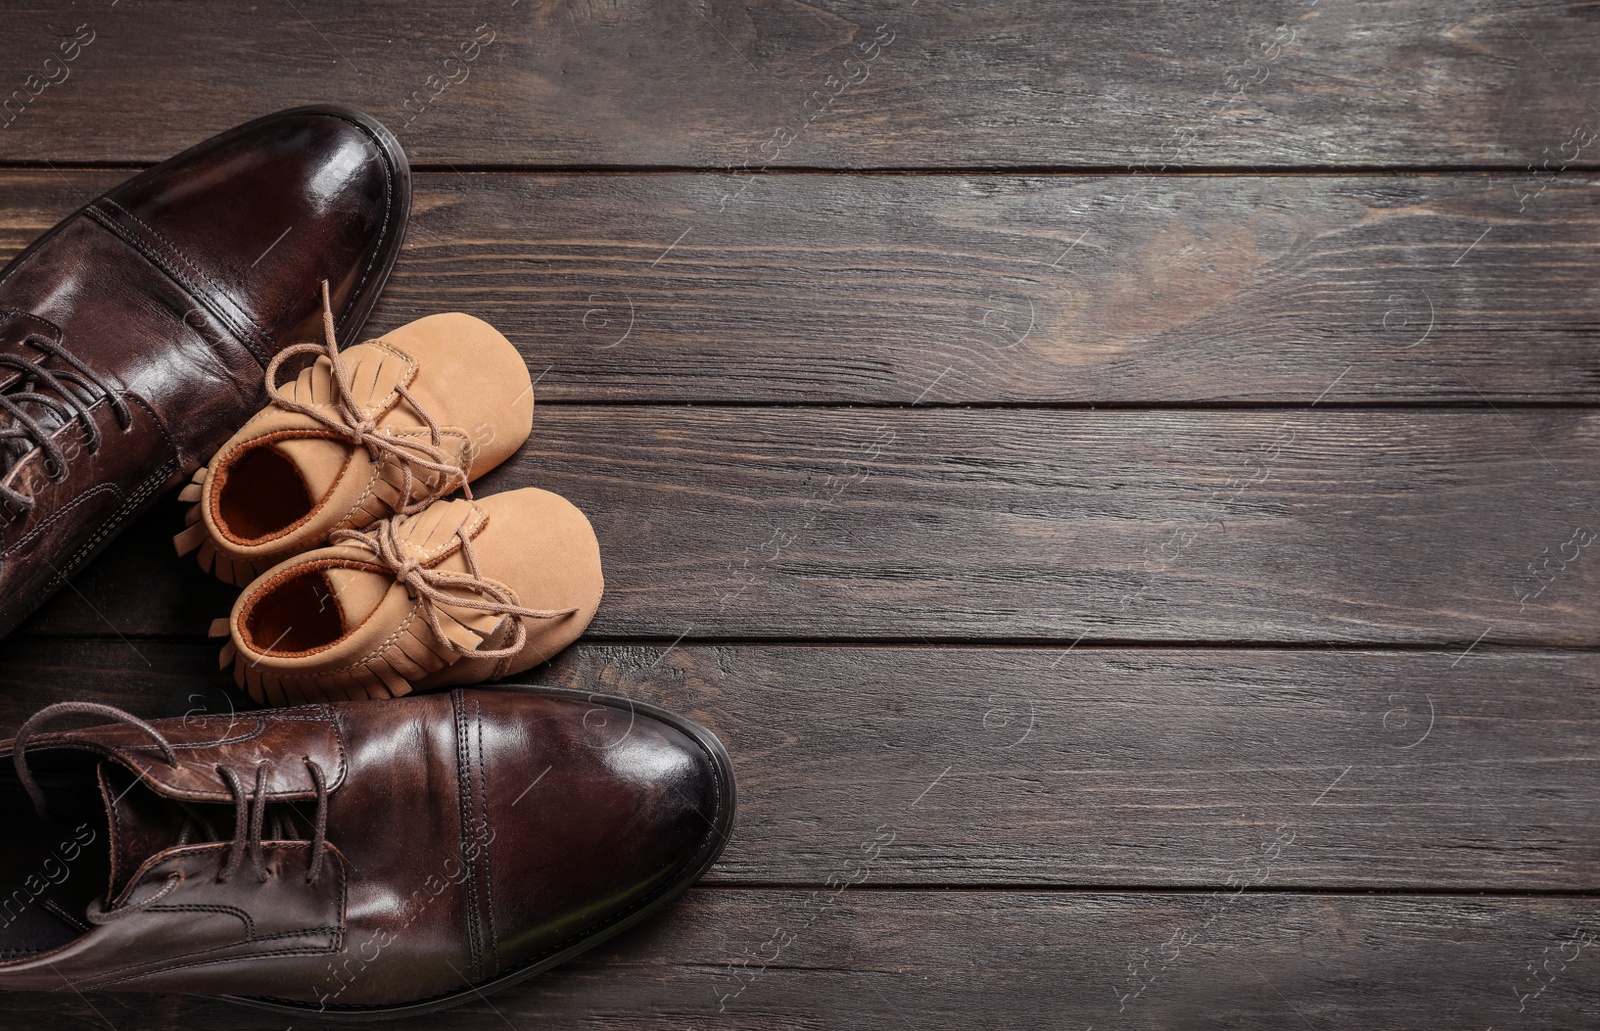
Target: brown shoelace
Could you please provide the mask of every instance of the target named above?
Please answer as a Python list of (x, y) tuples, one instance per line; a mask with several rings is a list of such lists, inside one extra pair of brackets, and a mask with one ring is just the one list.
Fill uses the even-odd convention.
[[(123, 431), (130, 429), (132, 417), (126, 401), (75, 356), (51, 340), (38, 334), (28, 334), (20, 342), (60, 361), (65, 367), (51, 370), (32, 359), (15, 354), (0, 354), (0, 368), (15, 368), (20, 374), (0, 395), (0, 408), (9, 424), (0, 426), (0, 451), (5, 469), (22, 458), (33, 445), (43, 451), (50, 478), (57, 481), (66, 476), (68, 457), (60, 444), (53, 439), (53, 431), (29, 411), (29, 406), (49, 412), (64, 423), (75, 421), (82, 427), (85, 451), (92, 454), (99, 449), (102, 437), (90, 410), (101, 395), (107, 400)], [(25, 511), (32, 506), (32, 498), (0, 482), (0, 499)], [(35, 385), (49, 389), (49, 394), (40, 392)]]
[[(227, 859), (216, 878), (220, 882), (230, 879), (248, 855), (259, 881), (271, 879), (265, 861), (263, 834), (267, 801), (267, 780), (274, 766), (268, 759), (256, 764), (254, 791), (247, 789), (236, 771), (220, 764), (214, 768), (234, 798), (235, 828)], [(175, 769), (180, 765), (176, 749), (155, 726), (114, 707), (84, 702), (63, 702), (42, 709), (22, 725), (13, 744), (13, 763), (20, 782), (42, 819), (47, 819), (47, 801), (25, 759), (29, 739), (45, 723), (67, 714), (84, 714), (104, 717), (140, 730), (156, 744), (167, 764)], [(315, 883), (323, 865), (326, 852), (327, 807), (329, 794), (324, 770), (308, 757), (303, 757), (315, 789), (316, 807), (306, 883)], [(90, 905), (86, 915), (90, 923), (103, 924), (142, 910), (166, 897), (182, 883), (182, 875), (174, 872), (160, 889), (147, 897), (108, 909), (100, 900)], [(188, 805), (182, 805), (191, 822), (201, 825), (209, 840), (218, 840), (213, 828)], [(286, 830), (283, 821), (274, 817), (274, 830), (281, 835)], [(180, 841), (188, 836), (190, 828), (188, 821), (180, 834)]]
[[(556, 610), (538, 610), (519, 606), (515, 595), (509, 588), (483, 578), (471, 540), (463, 533), (459, 536), (461, 553), (470, 571), (465, 574), (427, 568), (408, 554), (398, 538), (395, 518), (376, 523), (369, 531), (339, 530), (330, 535), (330, 544), (352, 542), (370, 550), (406, 589), (411, 597), (418, 600), (430, 627), (439, 640), (461, 654), (490, 659), (507, 658), (518, 654), (528, 639), (523, 619), (553, 619), (578, 611), (578, 605)], [(511, 642), (498, 649), (468, 649), (458, 644), (445, 633), (437, 608), (439, 604), (513, 617), (515, 630)], [(476, 598), (449, 593), (452, 589), (467, 591)]]
[[(310, 417), (353, 444), (365, 447), (375, 464), (387, 453), (399, 464), (403, 475), (402, 498), (395, 512), (404, 516), (418, 512), (460, 487), (471, 497), (467, 471), (444, 450), (440, 425), (419, 404), (403, 383), (396, 383), (396, 393), (405, 400), (428, 427), (429, 442), (378, 431), (375, 419), (354, 399), (350, 371), (339, 352), (327, 280), (321, 283), (324, 341), (290, 345), (275, 355), (265, 373), (266, 389), (274, 405)], [(310, 354), (329, 361), (336, 412), (331, 414), (323, 407), (301, 403), (286, 396), (277, 381), (279, 370), (287, 359)], [(435, 474), (421, 498), (413, 498), (417, 480), (413, 466)]]

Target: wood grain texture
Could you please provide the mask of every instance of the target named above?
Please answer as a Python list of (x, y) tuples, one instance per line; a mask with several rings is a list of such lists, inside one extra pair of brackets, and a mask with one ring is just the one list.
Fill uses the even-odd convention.
[[(1173, 412), (551, 406), (536, 413), (534, 435), (516, 457), (479, 484), (483, 494), (531, 485), (563, 493), (591, 516), (607, 567), (607, 593), (591, 631), (600, 635), (673, 639), (798, 638), (1272, 642), (1600, 644), (1600, 580), (1594, 571), (1600, 415), (1583, 409), (1188, 411)], [(183, 507), (171, 501), (122, 539), (27, 625), (27, 632), (102, 635), (197, 634), (231, 607), (232, 593), (169, 550)]]
[[(1040, 5), (1018, 0), (486, 0), (478, 5), (118, 2), (8, 5), (0, 25), (0, 260), (135, 168), (275, 108), (337, 99), (384, 118), (420, 167), (410, 238), (371, 329), (454, 308), (487, 317), (517, 342), (540, 386), (534, 439), (481, 490), (546, 486), (589, 511), (604, 548), (609, 592), (589, 639), (524, 679), (663, 703), (712, 727), (734, 755), (742, 801), (732, 846), (702, 885), (645, 926), (531, 983), (423, 1022), (442, 1031), (551, 1028), (1579, 1028), (1600, 1026), (1600, 669), (1600, 602), (1595, 258), (1600, 251), (1600, 23), (1591, 4), (1558, 0), (1146, 0)], [(182, 511), (171, 501), (139, 523), (0, 650), (0, 735), (52, 700), (96, 700), (147, 715), (215, 716), (237, 704), (200, 633), (235, 594), (169, 550)], [(207, 1001), (8, 994), (0, 1023), (16, 1031), (282, 1031), (291, 1021)]]
[[(335, 98), (389, 120), (416, 161), (437, 164), (887, 167), (1130, 166), (1155, 172), (1178, 166), (1527, 164), (1540, 162), (1596, 116), (1582, 99), (1600, 85), (1593, 9), (1580, 2), (1368, 0), (1337, 4), (1276, 0), (1039, 4), (1018, 0), (712, 3), (569, 0), (419, 6), (398, 0), (313, 6), (226, 0), (197, 11), (185, 4), (130, 1), (97, 9), (14, 3), (5, 11), (0, 57), (13, 107), (0, 139), (0, 160), (150, 162), (239, 121), (279, 108)], [(82, 37), (70, 61), (61, 47)]]
[[(1591, 653), (1477, 648), (1469, 655), (1425, 652), (1115, 649), (739, 646), (651, 646), (581, 645), (522, 680), (628, 696), (683, 712), (717, 732), (734, 758), (741, 804), (736, 834), (709, 879), (714, 883), (819, 885), (858, 864), (861, 842), (892, 837), (873, 866), (873, 884), (1201, 887), (1233, 882), (1264, 888), (1590, 891), (1600, 882), (1600, 678)], [(223, 718), (246, 702), (217, 674), (213, 642), (15, 639), (0, 647), (0, 737), (52, 700), (91, 700), (125, 707), (137, 714)]]
[[(1096, 895), (995, 892), (888, 892), (846, 888), (840, 893), (694, 890), (650, 923), (553, 972), (471, 1004), (427, 1018), (424, 1026), (449, 1031), (592, 1028), (791, 1029), (974, 1028), (1281, 1029), (1290, 1027), (1388, 1029), (1513, 1027), (1570, 1031), (1600, 1020), (1600, 981), (1593, 976), (1599, 908), (1593, 899), (1358, 897), (1208, 893), (1181, 895)], [(22, 1031), (110, 1025), (116, 1031), (177, 1027), (198, 1031), (283, 1031), (289, 1021), (224, 1004), (151, 996), (93, 996), (91, 1000), (64, 994), (7, 995), (7, 1028)], [(326, 1025), (297, 1018), (294, 1027)]]
[[(1572, 174), (1549, 181), (1507, 176), (1032, 177), (442, 174), (419, 177), (408, 246), (368, 329), (373, 334), (442, 310), (463, 310), (489, 319), (521, 347), (545, 402), (1154, 404), (1215, 402), (1289, 404), (1600, 401), (1593, 264), (1600, 245), (1600, 179)], [(0, 173), (0, 256), (6, 257), (120, 177), (117, 173)]]

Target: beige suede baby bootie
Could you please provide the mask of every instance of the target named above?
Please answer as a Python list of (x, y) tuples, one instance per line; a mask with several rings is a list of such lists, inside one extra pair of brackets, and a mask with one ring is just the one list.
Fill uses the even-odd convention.
[(550, 658), (577, 638), (592, 618), (604, 589), (599, 548), (586, 516), (563, 497), (528, 487), (475, 500), (437, 501), (420, 513), (381, 520), (365, 531), (338, 530), (329, 546), (296, 556), (267, 571), (238, 597), (230, 616), (213, 624), (213, 636), (230, 635), (221, 655), (222, 667), (232, 664), (235, 681), (257, 701), (276, 705), (398, 696), (417, 690), (474, 683), (521, 672)]
[[(489, 324), (461, 312), (428, 316), (340, 353), (323, 283), (325, 342), (293, 345), (279, 353), (265, 372), (270, 404), (251, 419), (198, 472), (179, 497), (191, 504), (188, 528), (174, 539), (179, 555), (196, 551), (200, 565), (226, 582), (241, 586), (281, 561), (325, 543), (336, 531), (361, 528), (393, 514), (416, 514), (509, 458), (530, 434), (534, 401), (527, 367), (513, 345)], [(312, 354), (319, 356), (291, 382), (279, 386), (276, 379), (285, 360)]]

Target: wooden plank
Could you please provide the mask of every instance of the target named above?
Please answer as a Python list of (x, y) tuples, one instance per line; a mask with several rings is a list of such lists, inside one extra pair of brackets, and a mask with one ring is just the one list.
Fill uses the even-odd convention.
[[(1207, 887), (1234, 882), (1272, 889), (1592, 890), (1600, 877), (1600, 747), (1600, 674), (1588, 652), (1477, 648), (1471, 653), (1080, 648), (1072, 649), (743, 646), (593, 646), (574, 647), (532, 681), (624, 695), (684, 712), (718, 732), (734, 758), (741, 799), (737, 833), (710, 880), (730, 884), (821, 884), (878, 834), (893, 839), (873, 868), (874, 884)], [(8, 734), (41, 705), (70, 698), (123, 706), (140, 715), (225, 715), (244, 701), (224, 688), (208, 642), (14, 639), (0, 647), (0, 734)]]
[[(1387, 1029), (1512, 1027), (1561, 1030), (1592, 1026), (1600, 1010), (1595, 899), (1350, 897), (1209, 893), (1186, 895), (1102, 895), (845, 890), (839, 893), (694, 890), (651, 922), (555, 971), (472, 1004), (427, 1018), (427, 1026), (445, 1031), (544, 1028), (928, 1028), (1286, 1028), (1290, 1027)], [(93, 1000), (58, 994), (7, 994), (7, 1028), (29, 1031), (60, 1028), (65, 1014), (87, 1027), (105, 1022), (118, 1031), (165, 1029), (284, 1031), (285, 1019), (225, 1005), (173, 997), (93, 996)]]
[[(0, 55), (11, 105), (0, 138), (0, 160), (149, 162), (241, 120), (281, 107), (336, 98), (391, 121), (415, 160), (423, 163), (830, 167), (1172, 166), (1524, 164), (1555, 158), (1576, 127), (1597, 124), (1584, 100), (1600, 84), (1595, 25), (1584, 4), (1472, 0), (1447, 5), (1419, 0), (1160, 2), (1042, 6), (1021, 0), (998, 2), (667, 3), (653, 5), (486, 3), (471, 10), (390, 0), (305, 6), (224, 0), (198, 14), (180, 5), (130, 3), (71, 13), (37, 3), (10, 11)], [(204, 98), (204, 103), (152, 103), (148, 74), (158, 67), (165, 97)]]
[[(371, 325), (375, 333), (441, 310), (463, 309), (491, 320), (522, 347), (544, 401), (1151, 404), (1208, 403), (1600, 402), (1593, 343), (1593, 256), (1600, 247), (1600, 178), (1572, 174), (1549, 183), (1508, 176), (1069, 177), (604, 175), (422, 175), (407, 250)], [(119, 175), (44, 171), (0, 174), (0, 255), (9, 256)]]
[[(536, 413), (534, 436), (515, 458), (478, 485), (483, 494), (534, 484), (566, 495), (591, 515), (605, 556), (609, 588), (592, 630), (599, 635), (661, 638), (944, 639), (1274, 642), (1600, 644), (1600, 579), (1592, 570), (1600, 470), (1600, 414), (1584, 409), (1189, 411), (1164, 412), (551, 406)], [(195, 634), (229, 609), (232, 595), (169, 550), (183, 507), (168, 501), (32, 622), (32, 632), (104, 635)]]

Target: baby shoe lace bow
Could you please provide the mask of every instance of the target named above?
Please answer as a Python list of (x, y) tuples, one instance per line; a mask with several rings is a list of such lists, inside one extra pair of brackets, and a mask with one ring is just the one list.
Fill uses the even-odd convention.
[[(353, 444), (365, 447), (375, 464), (387, 453), (399, 464), (404, 478), (397, 514), (413, 515), (460, 487), (471, 497), (467, 471), (444, 450), (440, 425), (419, 404), (403, 382), (395, 384), (396, 393), (408, 403), (429, 429), (429, 441), (377, 430), (377, 421), (355, 398), (351, 374), (338, 348), (327, 280), (321, 283), (324, 341), (290, 345), (275, 355), (265, 373), (266, 389), (274, 405), (310, 417)], [(309, 354), (329, 361), (334, 400), (332, 412), (327, 406), (306, 404), (287, 396), (278, 382), (278, 372), (286, 360)], [(435, 475), (422, 497), (412, 498), (416, 481), (413, 466)]]
[[(234, 798), (235, 830), (226, 861), (216, 877), (219, 883), (232, 878), (248, 855), (259, 881), (270, 880), (264, 856), (263, 839), (266, 826), (267, 782), (274, 765), (269, 759), (256, 763), (253, 790), (248, 789), (236, 770), (220, 764), (214, 768)], [(45, 723), (70, 713), (102, 716), (137, 729), (155, 743), (168, 767), (179, 768), (178, 752), (164, 735), (149, 723), (114, 707), (89, 702), (62, 702), (44, 708), (23, 724), (14, 740), (12, 758), (19, 781), (42, 819), (47, 819), (47, 802), (26, 761), (27, 744), (32, 735)], [(305, 881), (314, 884), (325, 862), (328, 798), (327, 777), (320, 765), (308, 757), (302, 757), (314, 786), (316, 806), (311, 841), (311, 856)], [(139, 900), (108, 908), (101, 900), (91, 904), (85, 916), (91, 924), (105, 924), (144, 909), (171, 894), (182, 882), (183, 874), (172, 873), (158, 891)], [(206, 840), (221, 840), (209, 820), (185, 803), (186, 822), (180, 840), (198, 829)], [(287, 826), (277, 815), (271, 822), (275, 840), (286, 840)]]
[[(429, 568), (415, 559), (404, 547), (397, 534), (396, 519), (379, 521), (369, 532), (347, 529), (335, 531), (330, 537), (330, 544), (352, 542), (370, 550), (419, 603), (430, 628), (438, 638), (460, 654), (489, 659), (508, 658), (518, 654), (526, 643), (527, 629), (521, 620), (558, 618), (578, 611), (578, 605), (562, 609), (540, 610), (520, 606), (514, 593), (507, 587), (482, 577), (471, 541), (464, 532), (459, 536), (461, 553), (470, 572), (465, 574)], [(513, 617), (513, 636), (509, 643), (498, 649), (466, 647), (447, 634), (440, 617), (439, 605)]]
[[(82, 428), (84, 450), (92, 454), (100, 448), (101, 435), (90, 410), (100, 397), (105, 397), (124, 432), (131, 427), (131, 413), (125, 400), (83, 363), (59, 344), (38, 333), (27, 333), (20, 342), (58, 360), (64, 368), (46, 369), (39, 361), (15, 353), (0, 353), (0, 368), (16, 369), (20, 375), (0, 392), (0, 410), (7, 418), (6, 424), (0, 424), (0, 471), (6, 472), (35, 445), (43, 452), (50, 479), (58, 481), (67, 475), (68, 454), (53, 438), (53, 429), (39, 420), (47, 412), (64, 424), (76, 421)], [(24, 510), (31, 508), (34, 499), (0, 481), (0, 500)]]

